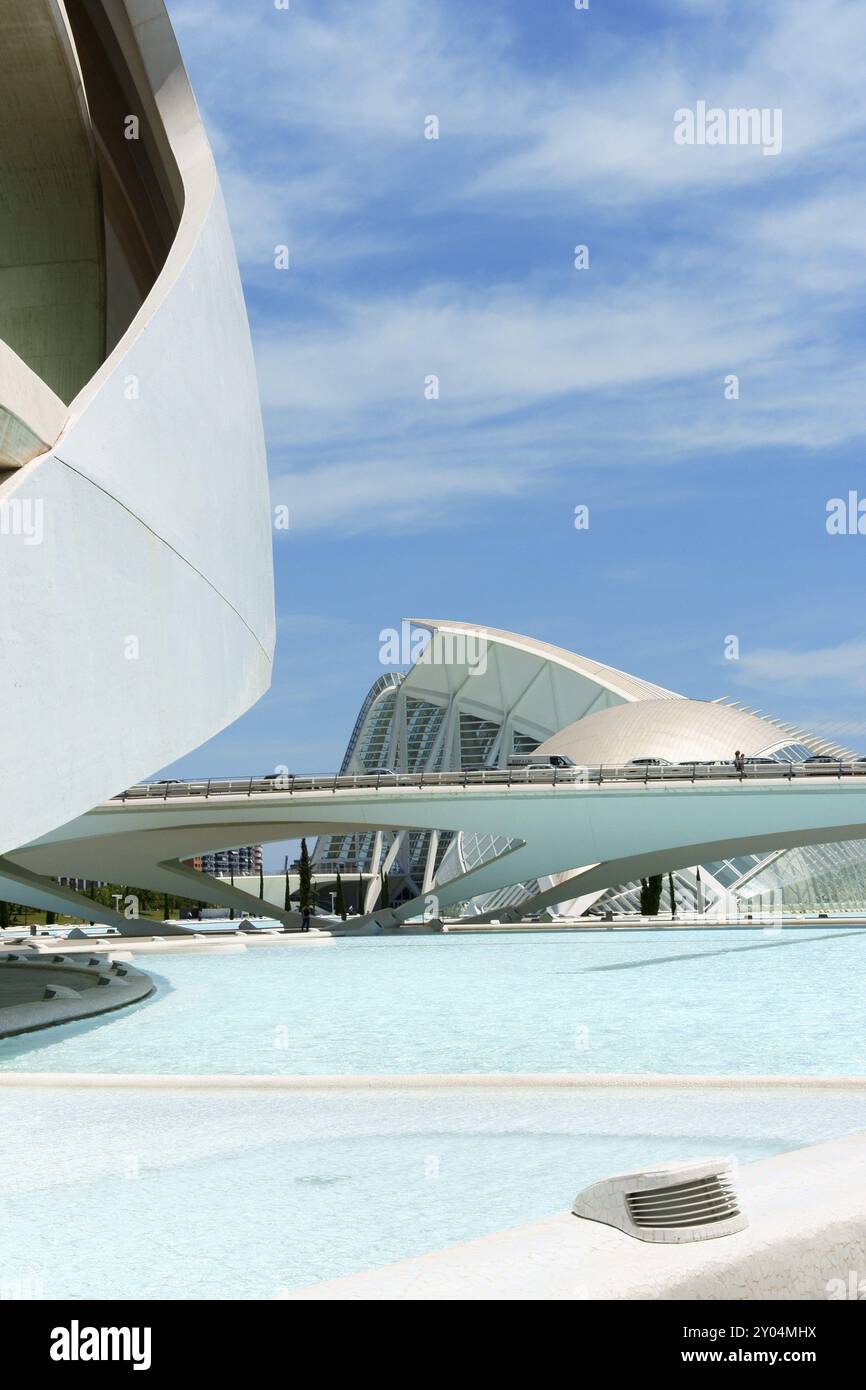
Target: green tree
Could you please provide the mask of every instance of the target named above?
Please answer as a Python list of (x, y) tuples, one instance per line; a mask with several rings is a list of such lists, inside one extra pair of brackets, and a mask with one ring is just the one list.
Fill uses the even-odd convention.
[(5, 901), (0, 901), (0, 929), (7, 929), (11, 924), (11, 911), (10, 904)]
[(390, 908), (390, 897), (389, 876), (383, 872), (381, 874), (381, 908)]
[(288, 867), (288, 856), (286, 856), (284, 862), (285, 889), (284, 894), (284, 908), (287, 912), (291, 910), (291, 889), (289, 872)]
[(301, 911), (312, 910), (313, 904), (312, 871), (310, 858), (306, 840), (302, 838), (299, 865), (299, 906)]
[(264, 885), (264, 877), (263, 866), (260, 865), (259, 878), (259, 898), (263, 901), (265, 896)]
[(654, 917), (658, 915), (661, 899), (663, 879), (663, 875), (653, 875), (647, 878), (641, 878), (640, 903), (640, 911), (643, 916)]
[(344, 922), (347, 918), (347, 912), (344, 891), (340, 873), (338, 870), (336, 882), (335, 907), (336, 912)]
[(671, 919), (676, 919), (677, 914), (674, 884), (672, 873), (668, 872), (668, 882), (670, 905)]

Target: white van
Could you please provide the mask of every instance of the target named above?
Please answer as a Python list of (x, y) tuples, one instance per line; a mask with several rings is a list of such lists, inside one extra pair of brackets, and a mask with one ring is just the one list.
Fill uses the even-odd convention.
[(550, 754), (531, 753), (527, 754), (513, 754), (508, 757), (507, 765), (509, 769), (543, 770), (549, 772), (555, 771), (558, 776), (581, 777), (586, 775), (586, 768), (575, 764), (571, 758), (563, 754)]

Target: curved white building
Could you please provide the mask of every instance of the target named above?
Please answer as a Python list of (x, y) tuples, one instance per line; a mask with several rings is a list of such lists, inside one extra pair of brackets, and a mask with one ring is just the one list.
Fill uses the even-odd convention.
[[(413, 618), (403, 624), (403, 646), (414, 651), (422, 634), (428, 644), (406, 674), (390, 669), (375, 682), (361, 707), (340, 771), (349, 774), (384, 766), (406, 773), (505, 766), (512, 752), (528, 752), (571, 720), (635, 700), (680, 699), (674, 693), (561, 648), (517, 634), (465, 623)], [(367, 894), (366, 909), (376, 906), (379, 873), (392, 874), (403, 896), (429, 890), (444, 861), (448, 878), (461, 871), (482, 852), (476, 837), (460, 836), (458, 842), (435, 831), (397, 834), (371, 830), (360, 834), (326, 837), (317, 844), (313, 860), (318, 870), (373, 875)]]
[[(270, 511), (259, 401), (247, 317), (227, 216), (210, 147), (162, 0), (5, 0), (0, 13), (0, 205), (0, 635), (0, 702), (6, 731), (0, 822), (0, 855), (69, 820), (207, 740), (251, 706), (269, 686), (274, 642)], [(0, 859), (0, 886), (14, 901), (32, 901), (12, 866)]]
[[(800, 762), (817, 753), (851, 759), (852, 751), (727, 701), (692, 700), (582, 656), (524, 636), (463, 623), (411, 619), (405, 649), (416, 651), (415, 632), (428, 633), (429, 645), (405, 674), (390, 669), (375, 683), (362, 706), (340, 770), (358, 774), (381, 766), (412, 773), (506, 766), (510, 754), (532, 751), (567, 754), (576, 764), (617, 766), (642, 757), (672, 762), (730, 760), (738, 749), (747, 757)], [(866, 844), (857, 841), (765, 853), (743, 853), (728, 860), (674, 872), (679, 905), (687, 907), (769, 894), (786, 907), (866, 908)], [(360, 833), (324, 836), (316, 846), (315, 861), (321, 871), (368, 875), (366, 906), (371, 911), (379, 900), (381, 874), (388, 873), (393, 902), (418, 897), (479, 868), (517, 843), (502, 835), (462, 832), (366, 830)], [(638, 908), (639, 884), (580, 893), (580, 865), (549, 878), (509, 884), (461, 905), (464, 913), (489, 915), (547, 909), (570, 917), (611, 905), (620, 911)]]
[[(829, 746), (805, 733), (786, 729), (763, 716), (727, 703), (683, 699), (675, 703), (669, 701), (643, 700), (624, 708), (601, 712), (576, 720), (540, 745), (539, 752), (567, 754), (575, 763), (590, 765), (622, 765), (638, 758), (654, 758), (664, 762), (727, 761), (738, 751), (749, 757), (772, 757), (779, 761), (799, 761)], [(834, 749), (841, 757), (852, 756), (843, 749)]]

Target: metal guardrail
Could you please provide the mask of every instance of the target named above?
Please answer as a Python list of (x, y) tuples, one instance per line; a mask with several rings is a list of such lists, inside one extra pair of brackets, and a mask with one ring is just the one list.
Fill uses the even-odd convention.
[(279, 775), (233, 779), (172, 780), (135, 785), (112, 800), (122, 802), (146, 799), (233, 797), (288, 792), (331, 792), (369, 789), (386, 792), (402, 788), (548, 785), (567, 787), (613, 783), (652, 785), (659, 783), (696, 783), (706, 781), (749, 782), (784, 779), (791, 782), (810, 777), (866, 777), (866, 762), (748, 763), (740, 771), (731, 763), (698, 763), (655, 766), (612, 765), (571, 769), (553, 768), (514, 768), (385, 775), (362, 774), (322, 776)]

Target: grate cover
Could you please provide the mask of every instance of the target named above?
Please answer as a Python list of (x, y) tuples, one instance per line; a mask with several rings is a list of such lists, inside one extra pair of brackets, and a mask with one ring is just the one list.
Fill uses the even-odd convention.
[(586, 1188), (575, 1200), (573, 1211), (577, 1216), (615, 1226), (640, 1240), (668, 1243), (682, 1243), (719, 1237), (744, 1230), (748, 1223), (740, 1208), (734, 1181), (734, 1165), (731, 1159), (717, 1158), (664, 1165), (648, 1170), (614, 1176)]

